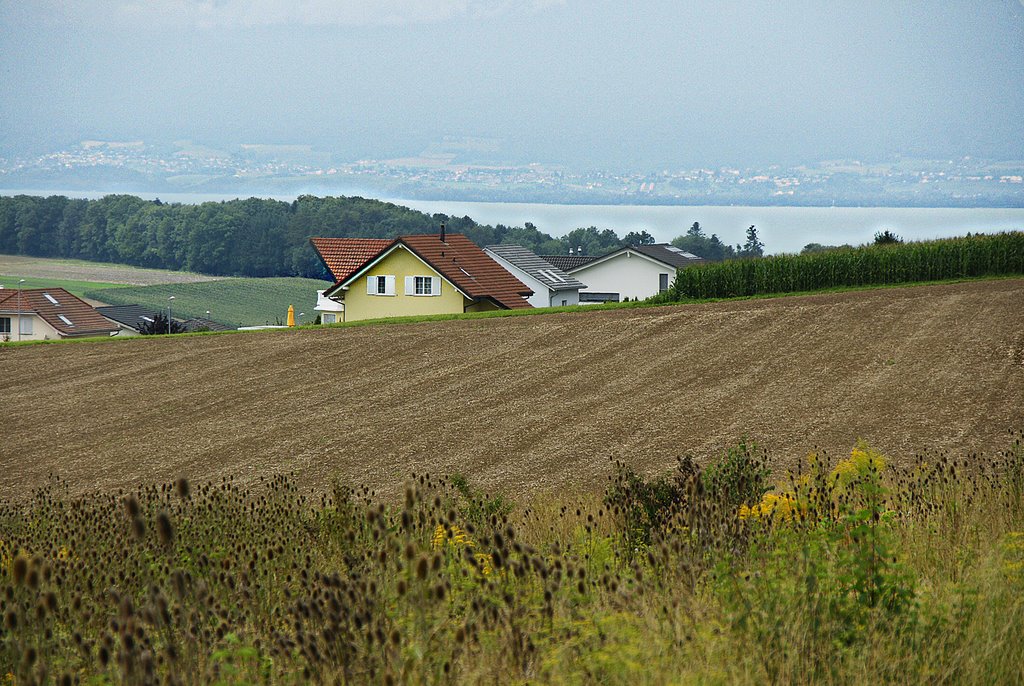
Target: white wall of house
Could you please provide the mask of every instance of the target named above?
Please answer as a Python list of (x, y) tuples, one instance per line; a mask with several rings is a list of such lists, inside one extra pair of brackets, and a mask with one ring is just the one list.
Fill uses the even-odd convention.
[(659, 293), (660, 275), (667, 274), (669, 285), (674, 278), (676, 270), (632, 251), (626, 251), (614, 257), (573, 270), (571, 275), (588, 285), (582, 292), (618, 293), (621, 300), (627, 297), (644, 299)]
[(550, 305), (554, 307), (565, 305), (579, 305), (579, 289), (573, 289), (550, 291)]
[[(9, 340), (9, 341), (52, 340), (60, 338), (60, 334), (50, 325), (37, 315), (25, 313), (21, 315), (25, 321), (20, 322), (18, 313), (0, 312), (0, 319), (10, 320), (10, 331), (6, 333), (7, 325), (6, 320), (0, 332), (0, 341)], [(19, 327), (21, 331), (19, 338)]]

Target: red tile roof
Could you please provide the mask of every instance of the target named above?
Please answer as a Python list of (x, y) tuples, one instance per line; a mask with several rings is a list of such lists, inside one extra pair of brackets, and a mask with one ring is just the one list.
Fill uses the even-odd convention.
[(440, 241), (440, 234), (420, 234), (400, 237), (393, 240), (337, 238), (314, 238), (310, 241), (337, 280), (336, 285), (341, 285), (394, 245), (402, 244), (472, 299), (490, 300), (500, 307), (507, 309), (516, 309), (533, 307), (524, 299), (533, 292), (489, 256), (478, 246), (461, 234), (446, 234), (445, 242)]
[(478, 246), (461, 234), (447, 234), (443, 243), (439, 234), (405, 236), (397, 239), (473, 299), (490, 299), (500, 306), (509, 309), (532, 308), (525, 298), (532, 294), (531, 289), (524, 284), (489, 256)]
[(344, 281), (361, 266), (378, 255), (393, 243), (394, 239), (333, 238), (312, 238), (311, 242), (320, 257), (332, 275), (336, 282)]
[[(21, 289), (20, 310), (24, 312), (33, 312), (64, 336), (73, 337), (105, 334), (118, 330), (118, 327), (98, 313), (94, 308), (62, 288), (43, 288), (39, 289)], [(0, 293), (0, 311), (13, 314), (19, 310), (19, 298), (17, 289), (2, 289)], [(61, 315), (68, 320), (70, 324), (61, 319)]]

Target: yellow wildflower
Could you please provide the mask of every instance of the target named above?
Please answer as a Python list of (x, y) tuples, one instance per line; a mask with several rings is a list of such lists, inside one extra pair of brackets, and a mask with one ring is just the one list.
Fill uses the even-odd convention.
[(833, 470), (831, 475), (834, 480), (837, 476), (840, 487), (845, 487), (854, 481), (870, 474), (877, 474), (883, 471), (887, 461), (884, 455), (872, 449), (863, 442), (859, 442), (852, 450), (850, 458), (839, 462)]
[(476, 544), (466, 531), (455, 525), (452, 526), (450, 530), (439, 523), (435, 529), (432, 539), (432, 548), (435, 550), (441, 550), (446, 544), (454, 547), (475, 547)]
[(783, 494), (765, 493), (761, 501), (752, 507), (743, 504), (739, 510), (738, 515), (740, 519), (766, 519), (775, 517), (783, 521), (790, 521), (795, 517), (797, 512), (802, 511), (806, 508), (801, 507), (795, 497), (789, 494)]

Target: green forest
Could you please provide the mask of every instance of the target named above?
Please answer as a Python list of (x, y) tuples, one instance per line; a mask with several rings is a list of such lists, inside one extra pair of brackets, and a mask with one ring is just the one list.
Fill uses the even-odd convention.
[(449, 232), (464, 234), (480, 246), (512, 242), (529, 248), (540, 254), (561, 254), (582, 246), (585, 254), (602, 254), (628, 242), (653, 242), (649, 235), (633, 233), (621, 239), (612, 229), (580, 228), (557, 240), (528, 223), (523, 227), (481, 225), (469, 218), (438, 214), (430, 215), (389, 203), (357, 197), (326, 197), (302, 196), (291, 202), (254, 198), (191, 205), (151, 201), (128, 195), (111, 195), (95, 200), (20, 195), (0, 198), (0, 253), (44, 257), (81, 259), (230, 276), (294, 276), (330, 278), (307, 240), (313, 236), (389, 238), (409, 234), (437, 232), (443, 222)]

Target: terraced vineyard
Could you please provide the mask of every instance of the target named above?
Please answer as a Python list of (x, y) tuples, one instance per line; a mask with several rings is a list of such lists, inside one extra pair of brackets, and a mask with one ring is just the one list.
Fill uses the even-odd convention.
[(659, 473), (688, 451), (701, 461), (745, 435), (794, 464), (815, 447), (843, 455), (859, 437), (899, 462), (924, 446), (965, 454), (1004, 448), (1007, 429), (1024, 427), (1024, 280), (1017, 279), (776, 299), (471, 320), (0, 349), (0, 375), (5, 381), (0, 458), (0, 490), (16, 494), (45, 482), (50, 471), (67, 479), (73, 492), (165, 481), (184, 475), (199, 481), (233, 475), (237, 484), (293, 470), (300, 486), (325, 487), (334, 477), (397, 494), (410, 473), (466, 474), (478, 487), (523, 495), (557, 490), (590, 491), (601, 488), (610, 471), (609, 458), (620, 458), (648, 473)]

